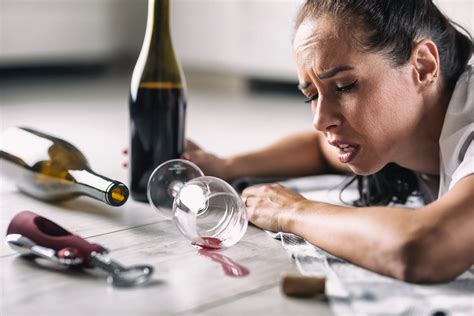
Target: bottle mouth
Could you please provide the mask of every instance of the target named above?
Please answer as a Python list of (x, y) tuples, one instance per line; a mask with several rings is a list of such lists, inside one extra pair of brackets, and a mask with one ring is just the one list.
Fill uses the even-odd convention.
[(108, 190), (106, 195), (108, 203), (113, 206), (120, 206), (124, 204), (128, 199), (129, 195), (129, 191), (127, 187), (124, 184), (120, 183), (114, 183)]

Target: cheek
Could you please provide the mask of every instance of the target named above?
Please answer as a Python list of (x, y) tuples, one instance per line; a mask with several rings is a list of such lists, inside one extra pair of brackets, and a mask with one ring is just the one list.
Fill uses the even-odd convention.
[(359, 99), (357, 103), (348, 108), (354, 109), (346, 114), (346, 118), (348, 123), (352, 125), (351, 129), (355, 132), (364, 149), (361, 153), (358, 163), (350, 166), (353, 172), (357, 174), (373, 174), (379, 170), (396, 156), (399, 145), (406, 136), (406, 113), (400, 109), (405, 105), (400, 104), (399, 99), (390, 94), (384, 93), (379, 94), (375, 93), (371, 93), (363, 98)]
[(358, 131), (371, 143), (386, 147), (390, 147), (398, 141), (403, 138), (413, 123), (413, 118), (417, 115), (413, 113), (413, 107), (410, 101), (410, 91), (401, 91), (385, 85), (381, 85), (362, 95), (357, 102), (357, 113), (351, 113), (355, 119), (353, 123)]

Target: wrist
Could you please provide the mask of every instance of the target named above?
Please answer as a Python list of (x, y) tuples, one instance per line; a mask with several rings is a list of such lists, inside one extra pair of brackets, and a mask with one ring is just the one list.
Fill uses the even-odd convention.
[(227, 182), (231, 182), (238, 178), (238, 174), (236, 170), (235, 161), (236, 160), (232, 157), (227, 157), (229, 158), (222, 158), (223, 162), (222, 178)]
[(223, 158), (224, 162), (223, 164), (224, 168), (223, 169), (223, 173), (225, 176), (226, 181), (232, 182), (233, 181), (242, 177), (246, 176), (245, 172), (243, 171), (245, 168), (245, 162), (238, 156), (230, 156), (232, 157)]
[(305, 210), (309, 209), (314, 202), (306, 199), (302, 199), (294, 203), (292, 207), (286, 212), (281, 212), (279, 219), (279, 225), (283, 232), (292, 233), (296, 233), (298, 228), (301, 224), (301, 220), (304, 216)]

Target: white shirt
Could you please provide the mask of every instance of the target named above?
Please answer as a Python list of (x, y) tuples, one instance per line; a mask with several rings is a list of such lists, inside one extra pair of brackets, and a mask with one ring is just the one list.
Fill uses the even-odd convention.
[(440, 147), (440, 175), (439, 198), (451, 189), (459, 181), (466, 176), (474, 173), (474, 69), (473, 65), (469, 65), (466, 70), (460, 77), (457, 82), (448, 107), (439, 141)]

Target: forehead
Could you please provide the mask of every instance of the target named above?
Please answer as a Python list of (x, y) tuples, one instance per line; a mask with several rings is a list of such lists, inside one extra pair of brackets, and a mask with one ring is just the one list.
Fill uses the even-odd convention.
[(296, 62), (299, 66), (320, 69), (325, 69), (338, 64), (351, 62), (354, 59), (358, 58), (362, 53), (356, 49), (357, 44), (349, 28), (340, 23), (336, 23), (334, 19), (328, 16), (324, 16), (316, 19), (306, 19), (298, 28), (295, 34), (293, 45)]

